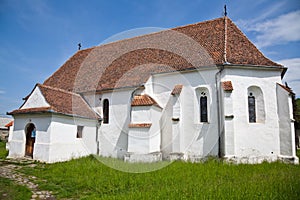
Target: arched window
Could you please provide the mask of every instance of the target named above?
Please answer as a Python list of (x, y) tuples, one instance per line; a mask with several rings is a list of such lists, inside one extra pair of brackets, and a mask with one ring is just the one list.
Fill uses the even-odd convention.
[(200, 122), (208, 122), (208, 117), (207, 102), (207, 97), (205, 93), (203, 92), (201, 93), (200, 102)]
[(250, 95), (248, 97), (248, 106), (249, 118), (249, 122), (254, 123), (252, 122), (256, 122), (256, 113), (255, 109), (256, 111), (255, 104), (255, 98), (251, 92)]
[(260, 87), (256, 86), (250, 86), (248, 89), (248, 114), (249, 119), (248, 119), (250, 123), (264, 123), (265, 119), (265, 109), (263, 93)]
[(109, 122), (109, 101), (108, 99), (104, 99), (103, 104), (103, 122), (104, 124), (108, 124)]
[(210, 101), (211, 103), (210, 93), (208, 88), (204, 86), (200, 86), (195, 89), (197, 104), (195, 108), (195, 115), (195, 119), (196, 119), (195, 123), (206, 123), (210, 121)]

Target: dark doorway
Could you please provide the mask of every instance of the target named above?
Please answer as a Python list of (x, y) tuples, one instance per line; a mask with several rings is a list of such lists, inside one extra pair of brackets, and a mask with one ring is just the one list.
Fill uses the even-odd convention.
[(32, 123), (28, 123), (30, 124), (27, 124), (25, 128), (26, 138), (25, 155), (26, 156), (30, 156), (31, 158), (33, 157), (34, 143), (35, 143), (36, 131), (35, 125)]

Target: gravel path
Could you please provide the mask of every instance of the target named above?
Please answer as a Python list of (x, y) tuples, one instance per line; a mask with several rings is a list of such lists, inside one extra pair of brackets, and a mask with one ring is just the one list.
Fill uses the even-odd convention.
[[(55, 198), (52, 194), (52, 191), (43, 191), (39, 189), (38, 184), (34, 183), (34, 180), (37, 180), (38, 178), (34, 176), (28, 176), (17, 171), (23, 166), (17, 165), (17, 164), (26, 162), (29, 163), (31, 162), (27, 160), (11, 160), (9, 161), (0, 161), (0, 176), (6, 178), (7, 178), (13, 181), (17, 184), (22, 185), (27, 187), (32, 191), (32, 195), (31, 200), (37, 200), (42, 199), (51, 200), (55, 200)], [(26, 166), (30, 166), (34, 167), (36, 165), (34, 164), (29, 164)], [(0, 199), (2, 198), (1, 196)]]

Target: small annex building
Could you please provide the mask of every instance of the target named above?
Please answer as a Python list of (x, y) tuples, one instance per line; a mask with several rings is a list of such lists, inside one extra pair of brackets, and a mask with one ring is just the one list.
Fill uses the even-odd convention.
[(14, 118), (13, 132), (9, 145), (9, 157), (19, 157), (30, 156), (37, 160), (50, 163), (63, 161), (91, 154), (117, 158), (132, 162), (151, 162), (163, 160), (184, 160), (197, 161), (210, 156), (218, 156), (239, 163), (259, 163), (265, 160), (269, 161), (286, 160), (295, 163), (299, 162), (296, 154), (291, 93), (290, 89), (281, 84), (287, 68), (268, 59), (257, 49), (227, 16), (220, 18), (118, 41), (78, 51), (42, 84), (36, 84), (19, 109), (9, 112)]

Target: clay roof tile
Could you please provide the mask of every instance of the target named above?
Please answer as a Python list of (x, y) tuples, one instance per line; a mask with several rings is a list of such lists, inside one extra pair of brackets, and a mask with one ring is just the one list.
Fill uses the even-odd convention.
[[(43, 83), (46, 85), (77, 93), (93, 91), (99, 91), (117, 88), (139, 86), (146, 82), (151, 74), (156, 73), (178, 71), (197, 68), (204, 66), (208, 66), (225, 63), (224, 56), (225, 48), (227, 61), (232, 64), (267, 66), (276, 66), (282, 69), (282, 66), (270, 60), (264, 56), (238, 28), (230, 19), (226, 17), (188, 25), (154, 33), (114, 42), (83, 50), (77, 52), (52, 75)], [(183, 56), (182, 52), (191, 52), (190, 49), (196, 45), (181, 45), (180, 41), (174, 39), (174, 41), (169, 39), (175, 33), (180, 34), (199, 44), (202, 50), (195, 58), (191, 54)], [(169, 46), (173, 51), (163, 48), (159, 48), (162, 44)], [(226, 36), (226, 43), (225, 40), (225, 20), (227, 21)], [(141, 46), (144, 48), (136, 48)]]
[(94, 119), (98, 119), (99, 117), (89, 106), (82, 97), (78, 94), (49, 86), (44, 85), (40, 84), (37, 84), (37, 86), (40, 90), (46, 101), (50, 106), (51, 107), (45, 107), (29, 108), (23, 109), (21, 108), (13, 111), (8, 114), (15, 114), (45, 112), (52, 112), (57, 113), (74, 116), (87, 118)]
[(171, 94), (172, 95), (179, 95), (181, 93), (183, 86), (184, 85), (178, 84), (180, 85), (175, 85), (175, 86), (172, 91)]
[(151, 97), (145, 94), (143, 95), (138, 95), (134, 96), (134, 97), (131, 103), (131, 106), (150, 106), (154, 105), (155, 106), (160, 107), (155, 100)]
[(232, 82), (230, 81), (226, 81), (222, 82), (222, 87), (224, 91), (232, 91), (233, 89)]

